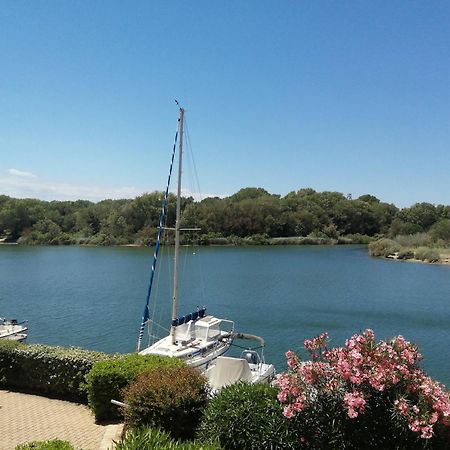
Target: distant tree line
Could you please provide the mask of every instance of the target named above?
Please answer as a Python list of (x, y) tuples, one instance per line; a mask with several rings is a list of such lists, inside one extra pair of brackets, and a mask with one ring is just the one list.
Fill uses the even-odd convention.
[[(356, 199), (350, 199), (338, 192), (317, 192), (311, 188), (301, 189), (283, 196), (272, 194), (261, 188), (245, 188), (226, 198), (207, 198), (197, 203), (190, 197), (182, 199), (182, 227), (200, 227), (200, 232), (183, 234), (184, 244), (196, 240), (203, 244), (220, 243), (238, 244), (242, 243), (341, 242), (366, 242), (375, 237), (405, 235), (430, 232), (438, 239), (450, 242), (450, 206), (418, 203), (408, 208), (399, 209), (395, 205), (386, 203), (371, 195), (364, 195)], [(150, 245), (155, 242), (163, 193), (151, 192), (132, 199), (104, 200), (97, 203), (83, 200), (73, 201), (45, 201), (34, 199), (17, 199), (0, 194), (0, 237), (3, 241), (30, 244)], [(170, 195), (167, 227), (174, 227), (175, 197)]]

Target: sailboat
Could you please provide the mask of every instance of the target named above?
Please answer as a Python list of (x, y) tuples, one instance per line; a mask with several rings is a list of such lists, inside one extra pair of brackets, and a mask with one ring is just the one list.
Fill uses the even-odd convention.
[[(180, 228), (181, 208), (181, 189), (184, 123), (185, 112), (184, 108), (179, 107), (178, 125), (172, 152), (168, 180), (162, 204), (157, 236), (145, 306), (138, 338), (137, 350), (140, 355), (156, 355), (179, 358), (183, 360), (190, 366), (196, 368), (206, 375), (214, 389), (219, 389), (225, 385), (241, 380), (251, 382), (268, 382), (274, 377), (275, 371), (274, 366), (270, 364), (265, 364), (263, 357), (253, 349), (246, 349), (239, 358), (223, 356), (232, 346), (234, 339), (261, 338), (236, 332), (234, 321), (213, 316), (206, 313), (206, 307), (201, 307), (186, 315), (178, 316), (178, 295), (180, 244), (180, 232), (185, 230)], [(149, 306), (153, 282), (162, 236), (166, 223), (170, 182), (177, 148), (178, 148), (178, 178), (175, 228), (175, 242), (172, 295), (172, 318), (168, 335), (149, 344), (146, 348), (142, 348), (145, 328), (153, 326), (154, 322), (150, 314)]]

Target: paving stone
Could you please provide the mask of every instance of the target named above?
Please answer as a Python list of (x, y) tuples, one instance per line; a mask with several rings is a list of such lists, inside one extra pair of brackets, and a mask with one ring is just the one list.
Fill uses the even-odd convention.
[(113, 450), (112, 440), (118, 440), (122, 430), (122, 424), (112, 425), (99, 425), (95, 423), (94, 417), (88, 407), (84, 405), (32, 395), (0, 390), (0, 450), (14, 450), (18, 444), (36, 440), (44, 440), (57, 439), (69, 441), (76, 449), (91, 450)]

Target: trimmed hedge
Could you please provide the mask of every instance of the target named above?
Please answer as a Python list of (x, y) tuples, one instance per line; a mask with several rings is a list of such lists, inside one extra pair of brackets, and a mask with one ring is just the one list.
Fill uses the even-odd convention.
[(213, 398), (204, 412), (204, 416), (199, 428), (198, 436), (200, 440), (208, 441), (213, 437), (224, 450), (257, 450), (264, 449), (279, 450), (283, 449), (290, 450), (299, 448), (299, 440), (291, 424), (282, 414), (282, 408), (277, 399), (278, 388), (263, 384), (250, 384), (238, 383), (224, 388), (217, 396)]
[(0, 341), (0, 386), (3, 388), (84, 403), (88, 403), (85, 388), (85, 377), (95, 362), (113, 358), (113, 356), (77, 348), (70, 348), (52, 347), (44, 345), (27, 345), (12, 341)]
[(186, 364), (178, 359), (151, 355), (144, 356), (134, 353), (113, 359), (97, 362), (86, 376), (88, 400), (89, 406), (93, 411), (97, 421), (121, 420), (123, 416), (121, 409), (111, 403), (111, 399), (123, 401), (123, 390), (139, 375), (155, 367), (180, 367)]
[(190, 367), (158, 367), (141, 374), (125, 391), (125, 402), (127, 406), (124, 411), (127, 425), (132, 428), (137, 428), (148, 426), (161, 429), (177, 439), (189, 439), (193, 438), (207, 403), (209, 391), (206, 378), (195, 369)]
[(187, 441), (183, 442), (177, 441), (171, 438), (169, 434), (156, 429), (144, 428), (143, 429), (129, 430), (119, 442), (115, 442), (115, 450), (197, 450), (222, 450), (217, 444), (209, 443), (191, 442)]

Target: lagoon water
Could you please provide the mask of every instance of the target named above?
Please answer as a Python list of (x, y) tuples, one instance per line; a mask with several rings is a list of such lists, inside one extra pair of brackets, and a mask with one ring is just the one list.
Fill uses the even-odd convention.
[[(285, 367), (284, 352), (289, 349), (301, 350), (303, 340), (327, 330), (333, 346), (343, 345), (346, 338), (366, 328), (372, 328), (378, 338), (387, 338), (399, 334), (416, 343), (424, 355), (423, 366), (431, 376), (450, 386), (450, 266), (417, 264), (369, 258), (366, 247), (359, 246), (315, 247), (275, 247), (207, 247), (182, 249), (180, 294), (181, 300), (180, 313), (185, 314), (200, 306), (207, 305), (209, 313), (234, 320), (238, 331), (261, 335), (266, 341), (265, 360), (275, 363), (279, 371)], [(52, 345), (75, 346), (109, 352), (130, 352), (135, 349), (152, 259), (152, 249), (138, 248), (58, 247), (27, 247), (2, 245), (0, 249), (0, 316), (29, 320), (29, 343), (44, 343)], [(157, 293), (163, 306), (160, 319), (168, 324), (172, 249), (168, 253), (161, 258)]]

